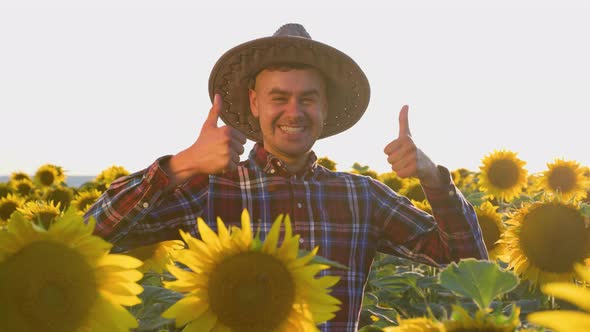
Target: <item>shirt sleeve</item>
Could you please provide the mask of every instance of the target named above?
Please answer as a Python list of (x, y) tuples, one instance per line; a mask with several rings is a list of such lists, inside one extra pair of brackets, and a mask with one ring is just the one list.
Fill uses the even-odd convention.
[(415, 207), (408, 198), (398, 195), (386, 186), (380, 183), (376, 183), (374, 195), (374, 218), (379, 232), (377, 246), (377, 250), (386, 253), (392, 254), (430, 265), (437, 266), (465, 258), (488, 259), (487, 252), (474, 208), (465, 198), (453, 183), (448, 169), (442, 166), (437, 166), (444, 184), (438, 188), (431, 188), (422, 186), (425, 194), (433, 210), (433, 216)]
[[(166, 240), (179, 238), (178, 229), (189, 229), (196, 223), (196, 217), (202, 213), (198, 203), (189, 199), (182, 200), (181, 198), (189, 196), (179, 187), (167, 190), (170, 180), (161, 166), (172, 156), (159, 157), (155, 162), (145, 169), (116, 180), (111, 185), (97, 200), (84, 215), (86, 221), (92, 218), (97, 222), (93, 233), (116, 245), (112, 251), (117, 252)], [(202, 176), (201, 181), (208, 181), (208, 176)]]

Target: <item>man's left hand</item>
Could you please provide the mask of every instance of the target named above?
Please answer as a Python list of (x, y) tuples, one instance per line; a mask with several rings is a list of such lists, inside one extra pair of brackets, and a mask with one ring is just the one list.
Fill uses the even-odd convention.
[(441, 182), (439, 170), (426, 154), (416, 147), (415, 143), (413, 142), (409, 126), (408, 115), (409, 108), (405, 104), (400, 111), (399, 116), (399, 133), (398, 138), (389, 143), (384, 150), (385, 154), (388, 156), (387, 161), (392, 165), (392, 169), (400, 177), (404, 178), (411, 177), (418, 177), (425, 186), (432, 187), (441, 187)]

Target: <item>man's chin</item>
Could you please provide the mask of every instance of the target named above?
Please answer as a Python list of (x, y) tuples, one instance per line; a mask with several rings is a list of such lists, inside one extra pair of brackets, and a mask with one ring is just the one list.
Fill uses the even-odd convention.
[(311, 146), (303, 146), (299, 147), (286, 147), (281, 149), (280, 152), (285, 156), (291, 158), (298, 158), (306, 155), (311, 150)]

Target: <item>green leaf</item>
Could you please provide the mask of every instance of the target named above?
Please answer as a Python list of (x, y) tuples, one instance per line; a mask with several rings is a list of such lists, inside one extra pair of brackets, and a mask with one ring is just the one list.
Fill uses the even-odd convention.
[(139, 295), (143, 302), (130, 308), (130, 312), (139, 320), (139, 326), (137, 332), (157, 331), (164, 328), (167, 332), (167, 327), (174, 327), (174, 320), (168, 319), (161, 317), (161, 314), (167, 309), (183, 297), (182, 294), (160, 287), (150, 286), (144, 285), (144, 291)]
[[(348, 270), (349, 268), (346, 266), (337, 262), (333, 261), (318, 255), (315, 255), (313, 259), (312, 258), (311, 263), (316, 264), (320, 264), (327, 265), (333, 268)], [(298, 253), (298, 258), (306, 255), (310, 253), (309, 251), (303, 250), (300, 249)]]
[(481, 205), (483, 202), (484, 201), (483, 198), (485, 195), (485, 193), (483, 192), (472, 192), (474, 193), (470, 193), (466, 198), (466, 200), (472, 204), (472, 205), (477, 206)]
[(453, 263), (446, 267), (440, 274), (440, 284), (455, 293), (461, 295), (471, 298), (481, 310), (489, 307), (494, 298), (512, 290), (518, 285), (518, 278), (511, 272), (504, 271), (495, 263), (488, 261), (471, 259), (463, 259), (459, 264)]
[(590, 218), (590, 205), (585, 203), (581, 203), (580, 208), (580, 213), (585, 217), (586, 217)]

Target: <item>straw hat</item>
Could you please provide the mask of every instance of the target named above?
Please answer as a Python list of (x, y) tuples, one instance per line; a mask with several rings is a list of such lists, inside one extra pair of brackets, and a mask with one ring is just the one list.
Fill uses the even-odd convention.
[(257, 39), (238, 45), (222, 55), (213, 68), (209, 78), (209, 94), (212, 101), (216, 92), (221, 95), (223, 102), (223, 109), (220, 116), (225, 123), (239, 130), (252, 140), (262, 142), (262, 136), (257, 119), (253, 117), (249, 107), (248, 84), (261, 70), (273, 65), (288, 63), (295, 63), (312, 66), (321, 72), (327, 81), (328, 99), (328, 116), (320, 138), (331, 136), (341, 132), (353, 126), (363, 115), (369, 103), (370, 91), (368, 80), (359, 66), (348, 56), (335, 48), (312, 39), (303, 26), (299, 24), (287, 24), (280, 27), (272, 36)]

